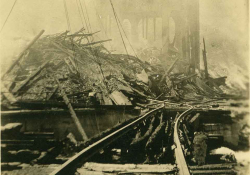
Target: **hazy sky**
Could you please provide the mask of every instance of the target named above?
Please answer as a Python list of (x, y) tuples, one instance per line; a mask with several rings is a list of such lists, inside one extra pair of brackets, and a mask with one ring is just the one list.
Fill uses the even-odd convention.
[[(4, 28), (0, 34), (0, 56), (2, 63), (9, 63), (13, 57), (17, 55), (26, 44), (43, 29), (45, 30), (44, 35), (56, 33), (65, 31), (68, 29), (66, 20), (63, 0), (17, 0), (16, 4)], [(81, 19), (79, 15), (77, 6), (76, 1), (72, 0), (66, 0), (70, 21), (72, 31), (79, 30), (82, 26)], [(15, 0), (0, 0), (0, 26), (1, 28)], [(94, 4), (87, 0), (84, 0), (87, 4), (88, 9), (90, 16), (95, 16), (93, 14)], [(81, 0), (82, 4), (84, 1)]]
[(248, 27), (249, 14), (248, 9), (248, 0), (200, 0), (200, 36), (205, 38), (207, 45), (208, 57), (214, 61), (234, 62), (246, 68), (247, 65), (249, 65), (249, 59), (248, 54), (249, 47), (247, 44), (249, 40), (248, 35), (249, 32)]
[[(67, 24), (65, 16), (64, 5), (63, 0), (17, 0), (16, 4), (3, 30), (0, 34), (0, 56), (2, 63), (8, 63), (20, 52), (22, 47), (43, 29), (45, 30), (45, 35), (55, 33), (62, 32), (67, 29)], [(242, 58), (238, 59), (242, 62), (246, 61), (245, 53), (246, 49), (246, 29), (247, 13), (246, 2), (249, 0), (200, 0), (201, 37), (205, 36), (209, 44), (207, 48), (211, 51), (218, 49), (222, 49), (226, 50), (228, 42), (222, 46), (214, 47), (222, 42), (228, 37), (230, 47), (234, 47), (232, 52), (239, 52), (238, 55), (242, 54)], [(77, 8), (76, 1), (72, 0), (66, 0), (67, 5), (69, 12), (69, 16), (72, 30), (75, 31), (82, 27), (81, 20)], [(0, 26), (1, 28), (15, 0), (0, 0)], [(95, 22), (96, 18), (95, 7), (94, 0), (85, 0), (93, 27), (97, 30), (98, 26)], [(84, 4), (84, 0), (80, 1)]]

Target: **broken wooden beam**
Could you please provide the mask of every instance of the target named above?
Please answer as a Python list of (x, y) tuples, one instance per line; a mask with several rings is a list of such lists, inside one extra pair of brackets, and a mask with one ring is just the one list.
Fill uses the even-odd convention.
[(165, 122), (163, 122), (163, 114), (161, 114), (160, 118), (160, 122), (159, 124), (150, 137), (147, 142), (145, 148), (147, 150), (151, 149), (150, 148), (154, 143), (154, 142), (157, 138), (160, 132), (165, 125)]
[(197, 166), (190, 166), (188, 167), (192, 170), (204, 170), (208, 169), (206, 170), (210, 169), (208, 170), (221, 169), (230, 169), (237, 165), (236, 163), (228, 163), (226, 164), (212, 164)]
[(81, 29), (74, 33), (72, 34), (78, 34), (84, 31), (85, 30), (83, 26)]
[(50, 100), (57, 91), (58, 89), (58, 87), (54, 88), (54, 89), (51, 93), (50, 91), (46, 97), (46, 100)]
[(16, 93), (23, 89), (28, 83), (42, 71), (47, 65), (50, 61), (51, 60), (48, 60), (39, 67), (38, 68), (35, 72), (30, 75), (26, 80), (21, 83), (21, 85), (16, 88), (11, 92)]
[(188, 131), (186, 126), (187, 125), (183, 124), (183, 128), (185, 137), (188, 144), (188, 147), (191, 148), (191, 144), (192, 144), (190, 140), (188, 135)]
[(210, 87), (203, 81), (198, 77), (195, 78), (195, 83), (198, 88), (205, 94), (211, 96), (209, 97), (213, 96), (220, 95), (222, 94), (218, 92)]
[(9, 92), (9, 90), (5, 87), (3, 83), (1, 83), (1, 92), (4, 97), (8, 100), (10, 104), (13, 104), (17, 102), (16, 98), (15, 98), (11, 92)]
[(51, 162), (60, 154), (61, 150), (59, 146), (54, 146), (56, 147), (53, 147), (49, 149), (46, 151), (41, 152), (40, 156), (32, 160), (30, 163), (33, 165), (37, 163), (49, 163)]
[(182, 82), (187, 80), (193, 77), (197, 76), (196, 72), (195, 74), (190, 75), (177, 81), (176, 84), (182, 83)]
[(204, 174), (204, 175), (211, 174), (229, 174), (227, 175), (231, 174), (235, 175), (237, 174), (236, 171), (232, 170), (192, 170), (190, 171), (193, 175), (197, 175), (195, 174), (199, 175)]
[(39, 157), (40, 153), (40, 152), (36, 150), (26, 149), (22, 149), (20, 150), (10, 150), (4, 153), (5, 155), (4, 154), (5, 161), (9, 161), (10, 162), (14, 160), (15, 161), (24, 163), (28, 163), (32, 160), (38, 157)]
[(112, 173), (115, 172), (119, 174), (123, 174), (126, 173), (130, 174), (139, 173), (150, 173), (148, 174), (152, 173), (156, 174), (163, 173), (169, 173), (174, 171), (174, 166), (169, 164), (167, 165), (157, 165), (139, 164), (108, 164), (96, 163), (88, 162), (84, 164), (84, 166), (78, 169), (77, 172), (81, 174), (88, 174), (90, 173), (89, 170), (93, 172), (93, 171), (97, 173), (98, 175), (98, 172)]
[(15, 169), (22, 169), (22, 165), (21, 167), (22, 163), (20, 162), (1, 162), (1, 170), (2, 172), (7, 170), (8, 171)]
[(137, 141), (141, 136), (141, 129), (138, 129), (136, 134), (134, 138), (130, 144), (131, 145), (135, 143), (136, 141), (137, 143)]
[(4, 76), (12, 70), (15, 66), (16, 65), (18, 64), (22, 57), (29, 48), (36, 42), (45, 31), (46, 30), (42, 30), (30, 43), (26, 46), (22, 52), (18, 55), (16, 60), (15, 60), (6, 72), (2, 77), (2, 80)]
[(89, 139), (88, 138), (85, 131), (84, 130), (74, 110), (68, 98), (61, 85), (58, 79), (55, 78), (56, 83), (57, 82), (59, 90), (61, 91), (61, 95), (62, 95), (64, 101), (68, 108), (72, 118), (78, 130), (81, 135), (83, 140), (85, 141)]
[(109, 96), (116, 105), (132, 105), (132, 104), (128, 98), (128, 97), (125, 96), (122, 92), (118, 91), (113, 91)]
[[(64, 60), (64, 61), (67, 65), (71, 73), (72, 73), (76, 72), (74, 71), (69, 63), (65, 57)], [(68, 58), (72, 65), (75, 69), (76, 71), (76, 66), (72, 59), (70, 58), (72, 57), (68, 57)]]
[(60, 34), (59, 37), (61, 37), (66, 35), (71, 31), (66, 30), (66, 31)]
[(196, 113), (195, 116), (192, 117), (189, 121), (187, 120), (191, 125), (200, 115), (200, 113)]
[(87, 36), (91, 36), (95, 34), (101, 32), (99, 31), (96, 32), (83, 34), (76, 33), (76, 34), (67, 35), (67, 37), (76, 37)]
[(175, 65), (179, 59), (179, 57), (177, 57), (170, 67), (168, 69), (164, 75), (162, 77), (160, 81), (161, 84), (162, 82), (167, 75), (168, 77), (168, 75), (173, 69)]
[[(68, 57), (75, 69), (77, 70), (75, 63), (72, 59), (73, 57), (74, 59), (74, 55), (65, 49), (61, 47), (61, 46), (56, 43), (52, 41), (51, 44), (52, 42), (52, 46), (53, 45), (58, 49), (68, 55), (70, 57)], [(77, 59), (76, 58), (77, 62), (78, 62), (84, 65), (86, 65), (84, 63)]]
[(65, 53), (71, 57), (73, 58), (74, 57), (73, 54), (72, 54), (65, 49), (61, 47), (61, 46), (56, 43), (52, 41), (51, 44), (52, 42), (52, 46), (53, 44), (56, 48)]
[(81, 44), (82, 47), (83, 45), (83, 47), (92, 45), (97, 44), (103, 43), (108, 41), (112, 41), (112, 39), (106, 39), (108, 40), (103, 40), (99, 41), (86, 44)]
[(119, 81), (123, 83), (133, 90), (135, 92), (142, 96), (147, 98), (149, 96), (147, 96), (138, 90), (129, 85), (129, 83), (119, 78), (120, 79), (116, 79)]
[(139, 133), (136, 134), (136, 136), (131, 143), (130, 146), (137, 145), (137, 144), (142, 142), (148, 139), (150, 135), (151, 133), (152, 135), (153, 130), (153, 126), (155, 119), (155, 117), (153, 117), (150, 122), (149, 129), (148, 127), (147, 131), (143, 136), (139, 135)]
[(23, 126), (23, 124), (21, 123), (9, 123), (3, 126), (1, 126), (1, 135), (6, 134), (4, 135), (13, 136), (17, 136)]

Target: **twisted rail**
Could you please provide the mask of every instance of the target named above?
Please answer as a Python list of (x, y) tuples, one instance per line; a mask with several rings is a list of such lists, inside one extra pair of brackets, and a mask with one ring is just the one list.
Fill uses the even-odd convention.
[(94, 143), (87, 147), (71, 158), (50, 174), (53, 175), (61, 175), (68, 174), (66, 175), (74, 174), (76, 169), (77, 168), (79, 164), (81, 164), (80, 166), (84, 163), (96, 153), (122, 136), (132, 129), (138, 124), (155, 113), (165, 107), (162, 104), (161, 106), (148, 112), (142, 116), (123, 127), (112, 133)]

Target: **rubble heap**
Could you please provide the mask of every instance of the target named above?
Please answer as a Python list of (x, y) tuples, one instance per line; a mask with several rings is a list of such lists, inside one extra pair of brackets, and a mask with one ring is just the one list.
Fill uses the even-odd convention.
[[(187, 71), (172, 71), (181, 68), (183, 70), (183, 60), (178, 61), (180, 58), (169, 58), (171, 64), (165, 73), (165, 67), (145, 62), (134, 56), (119, 54), (111, 54), (101, 43), (105, 42), (110, 40), (97, 41), (93, 41), (93, 35), (96, 33), (85, 34), (83, 29), (70, 35), (68, 31), (58, 34), (45, 36), (39, 39), (28, 49), (23, 54), (9, 72), (2, 77), (3, 82), (2, 89), (2, 96), (3, 94), (2, 105), (11, 103), (20, 104), (31, 102), (50, 102), (54, 105), (58, 102), (63, 102), (61, 90), (58, 90), (60, 85), (71, 103), (88, 106), (95, 105), (131, 105), (147, 103), (147, 99), (169, 99), (178, 101), (183, 100), (201, 100), (201, 99), (221, 96), (223, 94), (219, 87), (222, 83), (218, 80), (219, 84), (214, 81), (204, 82), (201, 75), (197, 73), (191, 73)], [(206, 84), (210, 83), (210, 87)]]
[[(4, 80), (4, 85), (7, 90), (13, 94), (17, 101), (60, 101), (62, 96), (58, 92), (58, 85), (56, 80), (58, 80), (71, 102), (76, 103), (83, 103), (87, 105), (95, 104), (108, 105), (131, 105), (134, 99), (133, 97), (138, 96), (142, 97), (148, 95), (154, 96), (148, 87), (148, 75), (158, 73), (159, 70), (133, 56), (125, 55), (112, 54), (104, 47), (100, 43), (106, 41), (99, 41), (95, 42), (91, 41), (93, 34), (84, 34), (82, 30), (68, 36), (68, 32), (60, 34), (46, 36), (40, 39), (27, 51), (19, 62), (19, 66), (15, 66), (10, 73), (6, 74)], [(6, 91), (4, 95), (8, 95)]]

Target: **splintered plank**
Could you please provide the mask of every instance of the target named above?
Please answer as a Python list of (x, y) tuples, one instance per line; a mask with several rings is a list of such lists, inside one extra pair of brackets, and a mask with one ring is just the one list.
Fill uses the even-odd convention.
[(9, 90), (5, 87), (3, 83), (1, 83), (1, 91), (3, 96), (8, 100), (10, 104), (13, 104), (17, 102), (16, 98), (15, 98), (11, 92), (9, 92)]
[(89, 170), (82, 168), (80, 169), (78, 169), (77, 172), (79, 175), (114, 175), (114, 173), (109, 173), (109, 174), (102, 172), (100, 172)]
[(69, 35), (66, 36), (68, 37), (76, 37), (87, 36), (91, 36), (95, 34), (101, 32), (99, 31), (91, 33), (81, 34), (77, 33)]
[(34, 78), (47, 66), (50, 61), (49, 59), (48, 61), (47, 61), (44, 63), (33, 73), (25, 80), (21, 83), (21, 85), (14, 89), (13, 92), (14, 93), (16, 93), (23, 89), (30, 81)]
[(205, 174), (203, 175), (212, 174), (229, 174), (227, 175), (231, 174), (236, 175), (237, 173), (233, 170), (191, 170), (191, 172), (193, 175), (197, 174), (198, 175)]
[(196, 76), (197, 76), (196, 72), (195, 74), (190, 75), (181, 79), (176, 82), (177, 84), (182, 83), (182, 82), (192, 78)]
[(200, 115), (200, 113), (198, 113), (190, 119), (189, 123), (192, 124)]
[(19, 133), (23, 125), (22, 123), (9, 123), (4, 126), (1, 126), (1, 134), (11, 134), (15, 133), (15, 134)]
[(174, 170), (174, 165), (168, 164), (160, 164), (162, 165), (157, 164), (153, 165), (147, 164), (104, 164), (100, 163), (86, 162), (83, 167), (77, 170), (80, 174), (81, 171), (84, 172), (83, 170), (88, 170), (96, 172), (112, 173), (116, 173), (115, 172), (120, 174), (125, 173), (164, 173), (173, 172)]
[(55, 79), (58, 85), (58, 87), (60, 91), (64, 101), (68, 108), (72, 118), (78, 130), (82, 137), (82, 139), (86, 141), (87, 139), (88, 141), (88, 138), (76, 114), (68, 98), (61, 85), (58, 79)]
[(160, 123), (149, 138), (146, 144), (145, 149), (147, 150), (151, 149), (150, 148), (154, 143), (154, 142), (157, 138), (159, 136), (160, 132), (165, 125), (165, 122), (163, 122), (163, 114), (161, 114), (160, 119)]
[(229, 163), (225, 164), (211, 164), (199, 166), (190, 166), (188, 167), (192, 170), (203, 170), (207, 169), (205, 170), (220, 169), (229, 169), (233, 168), (236, 164), (237, 163)]
[[(72, 54), (69, 50), (65, 49), (58, 44), (54, 42), (51, 42), (52, 44), (53, 45), (59, 50), (68, 55), (69, 57), (68, 58), (71, 62), (75, 69), (77, 70), (75, 63), (76, 62), (71, 59), (74, 58), (75, 58), (73, 54), (73, 52)], [(77, 59), (75, 60), (83, 65), (85, 65), (83, 62)]]
[(61, 51), (73, 58), (74, 57), (72, 53), (69, 52), (65, 49), (61, 47), (61, 46), (54, 42), (51, 42), (53, 46), (54, 46)]
[(153, 126), (155, 119), (155, 117), (153, 117), (150, 122), (149, 128), (148, 129), (146, 133), (142, 136), (139, 134), (141, 134), (140, 130), (136, 135), (136, 136), (133, 140), (130, 145), (135, 145), (139, 143), (144, 141), (150, 137), (150, 133), (151, 135), (153, 131)]
[(110, 98), (104, 95), (103, 96), (104, 105), (113, 105), (113, 104)]
[(110, 98), (113, 100), (116, 105), (132, 105), (132, 104), (129, 100), (123, 93), (118, 91), (115, 91), (110, 94)]
[(88, 46), (96, 44), (98, 44), (109, 41), (112, 41), (112, 39), (107, 39), (109, 40), (103, 40), (99, 41), (86, 44), (82, 44), (81, 46)]
[(58, 89), (58, 87), (55, 87), (57, 88), (53, 88), (55, 89), (47, 95), (46, 100), (50, 100), (57, 91)]
[(219, 94), (219, 93), (215, 91), (203, 82), (200, 78), (196, 77), (196, 79), (195, 83), (198, 88), (206, 94), (209, 95), (214, 95)]
[(168, 75), (173, 69), (175, 65), (179, 59), (179, 58), (178, 56), (175, 60), (166, 72), (162, 77), (160, 81), (160, 83), (162, 83), (165, 77), (168, 76)]

